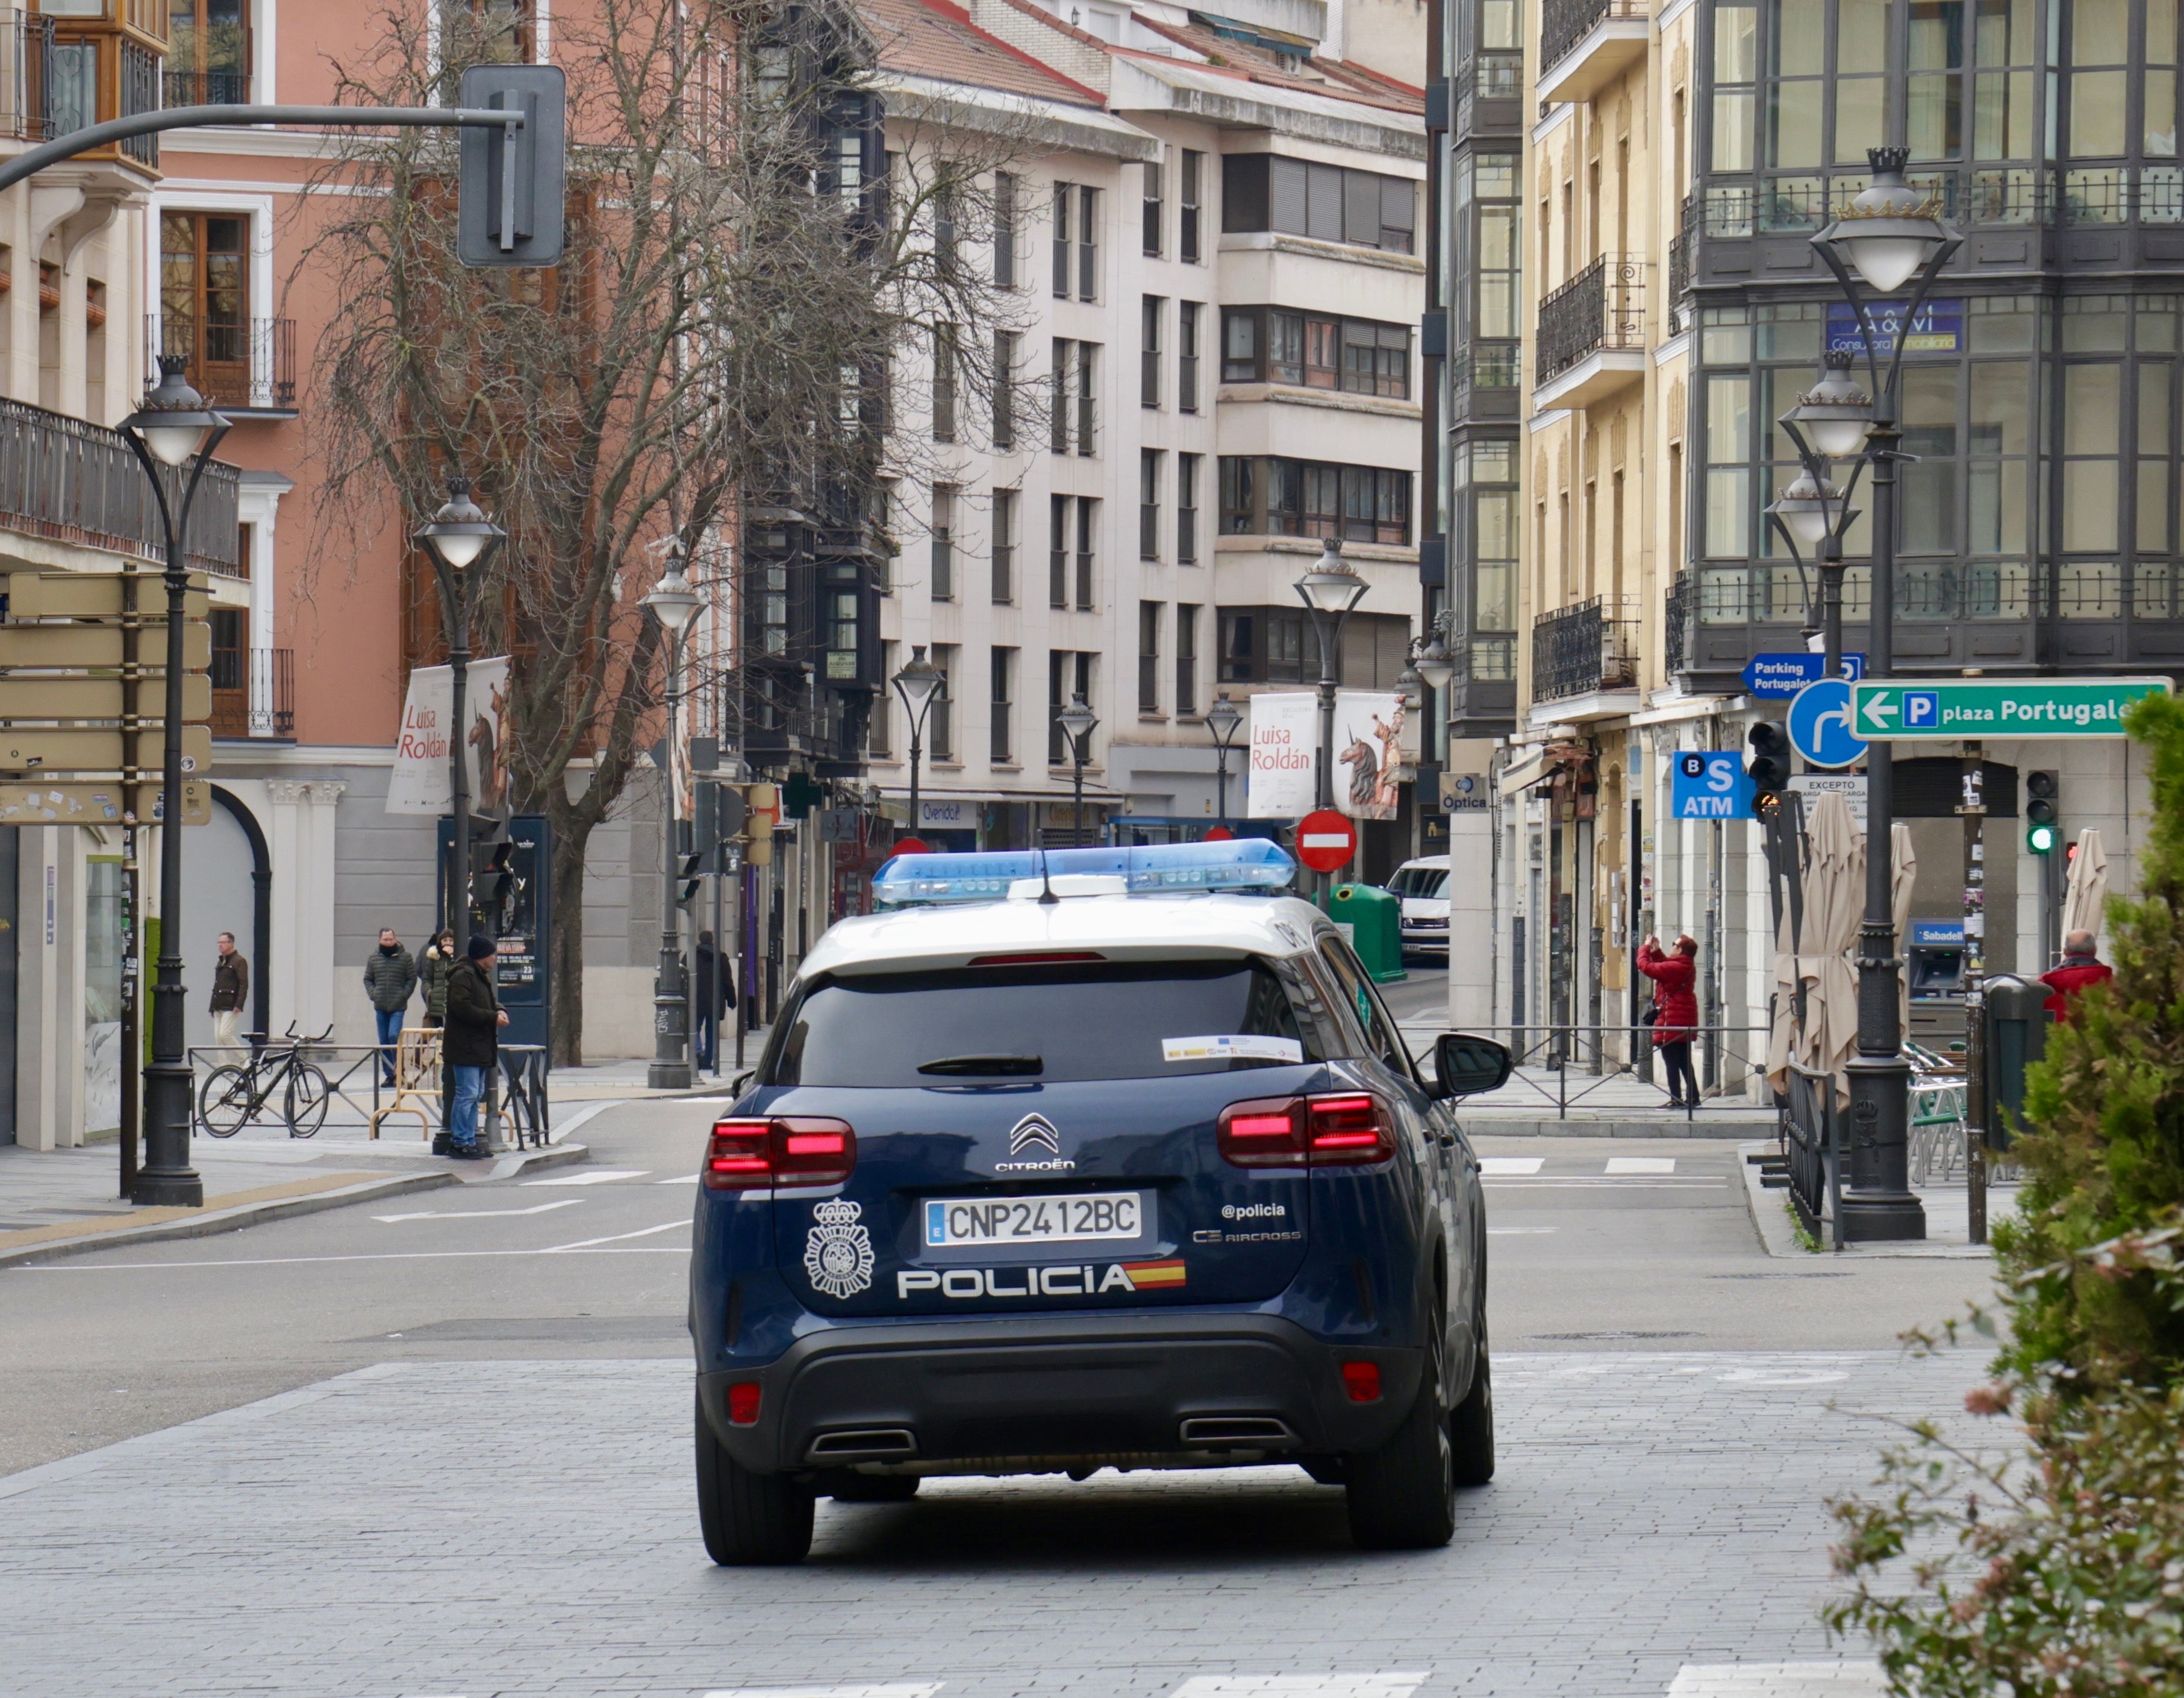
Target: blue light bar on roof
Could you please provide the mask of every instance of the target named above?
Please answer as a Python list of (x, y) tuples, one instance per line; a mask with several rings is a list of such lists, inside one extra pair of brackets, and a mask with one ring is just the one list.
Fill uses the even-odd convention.
[(1170, 891), (1277, 891), (1290, 885), (1295, 864), (1277, 844), (1265, 839), (1240, 839), (1228, 842), (1065, 849), (911, 855), (890, 858), (872, 881), (874, 900), (879, 905), (1001, 900), (1021, 882), (1069, 877), (1118, 877), (1131, 894)]

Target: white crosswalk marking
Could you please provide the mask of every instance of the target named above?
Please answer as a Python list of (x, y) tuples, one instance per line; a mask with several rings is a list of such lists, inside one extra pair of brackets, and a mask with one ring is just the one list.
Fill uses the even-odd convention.
[(509, 1216), (532, 1216), (581, 1203), (582, 1199), (555, 1200), (527, 1208), (451, 1211), (422, 1211), (372, 1216), (376, 1221), (389, 1223), (426, 1219), (468, 1219)]
[(1604, 1171), (1608, 1175), (1627, 1174), (1631, 1175), (1669, 1174), (1675, 1172), (1676, 1162), (1674, 1158), (1623, 1156), (1607, 1158)]
[(1407, 1698), (1427, 1679), (1430, 1670), (1413, 1673), (1342, 1673), (1316, 1675), (1235, 1675), (1194, 1677), (1176, 1690), (1171, 1698)]
[(813, 1687), (725, 1690), (709, 1692), (705, 1698), (930, 1698), (943, 1689), (944, 1682), (932, 1682), (835, 1686), (822, 1688)]
[(1871, 1662), (1685, 1665), (1669, 1689), (1668, 1698), (1880, 1698), (1887, 1690), (1878, 1664)]
[(584, 1168), (566, 1174), (522, 1182), (523, 1185), (532, 1187), (584, 1186), (648, 1177), (649, 1170), (622, 1170)]
[(1535, 1156), (1490, 1156), (1481, 1158), (1479, 1165), (1482, 1175), (1531, 1175), (1540, 1172), (1545, 1158)]

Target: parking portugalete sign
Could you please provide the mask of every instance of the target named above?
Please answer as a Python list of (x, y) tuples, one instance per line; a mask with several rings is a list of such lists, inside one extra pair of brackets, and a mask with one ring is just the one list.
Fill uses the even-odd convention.
[[(1762, 699), (1786, 699), (1795, 697), (1805, 686), (1825, 677), (1825, 657), (1822, 654), (1802, 651), (1755, 654), (1743, 670), (1742, 677), (1747, 693)], [(1866, 657), (1862, 654), (1846, 654), (1840, 656), (1841, 676), (1854, 682), (1864, 678)]]
[(2123, 715), (2131, 704), (2148, 696), (2170, 693), (2167, 679), (2140, 678), (2040, 678), (1948, 681), (1869, 681), (1852, 685), (1852, 725), (1857, 737), (1868, 739), (1910, 740), (1981, 737), (2116, 738), (2125, 736)]

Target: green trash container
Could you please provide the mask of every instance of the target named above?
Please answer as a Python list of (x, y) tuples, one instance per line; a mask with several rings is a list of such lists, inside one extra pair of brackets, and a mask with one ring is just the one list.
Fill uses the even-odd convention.
[(1368, 885), (1351, 883), (1336, 886), (1330, 894), (1329, 916), (1341, 928), (1375, 983), (1399, 981), (1407, 977), (1402, 964), (1400, 899), (1386, 890)]

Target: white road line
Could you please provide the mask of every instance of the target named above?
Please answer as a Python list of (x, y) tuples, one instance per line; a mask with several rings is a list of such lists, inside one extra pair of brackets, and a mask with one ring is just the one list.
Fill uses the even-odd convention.
[(1730, 1180), (1691, 1177), (1670, 1178), (1575, 1177), (1568, 1177), (1547, 1176), (1529, 1180), (1482, 1180), (1485, 1189), (1602, 1189), (1620, 1190), (1653, 1189), (1690, 1190), (1713, 1190), (1729, 1188)]
[(691, 1221), (684, 1219), (631, 1232), (549, 1247), (539, 1254), (557, 1253), (585, 1249), (596, 1245), (615, 1243), (631, 1239), (645, 1237), (678, 1228), (688, 1228), (692, 1224)]
[(532, 1216), (582, 1203), (582, 1198), (553, 1200), (528, 1208), (456, 1211), (424, 1211), (372, 1216), (376, 1221), (389, 1223), (428, 1219), (466, 1219)]
[(1171, 1698), (1407, 1698), (1429, 1676), (1430, 1670), (1414, 1673), (1343, 1673), (1317, 1675), (1238, 1675), (1193, 1677), (1176, 1690)]
[(1553, 1235), (1558, 1228), (1546, 1227), (1532, 1227), (1529, 1228), (1488, 1228), (1487, 1236), (1542, 1235)]
[(709, 1692), (705, 1698), (929, 1698), (941, 1690), (945, 1682), (931, 1682), (845, 1686), (753, 1689), (733, 1689)]
[(1671, 1174), (1676, 1171), (1676, 1158), (1618, 1156), (1607, 1158), (1603, 1172), (1608, 1175)]
[(650, 1170), (621, 1170), (584, 1168), (563, 1175), (521, 1182), (526, 1187), (557, 1187), (583, 1186), (647, 1177)]
[(681, 1176), (652, 1181), (656, 1185), (688, 1185), (696, 1183), (701, 1176), (694, 1174)]
[[(585, 1244), (535, 1249), (364, 1253), (265, 1258), (120, 1264), (104, 1264), (69, 1260), (49, 1264), (17, 1265), (0, 1272), (25, 1273), (164, 1270), (415, 1260), (462, 1259), (538, 1256), (550, 1254), (610, 1255), (617, 1254), (660, 1254), (686, 1255), (692, 1254), (691, 1246), (628, 1246), (621, 1248), (595, 1248)], [(646, 1229), (648, 1233), (666, 1230), (660, 1228)], [(610, 1244), (613, 1240), (599, 1240), (596, 1244)]]
[(1684, 1665), (1668, 1690), (1668, 1698), (1881, 1698), (1887, 1686), (1876, 1662), (1733, 1664), (1730, 1665)]
[(1480, 1158), (1480, 1172), (1486, 1176), (1518, 1175), (1530, 1175), (1538, 1173), (1543, 1166), (1544, 1157), (1490, 1156)]

